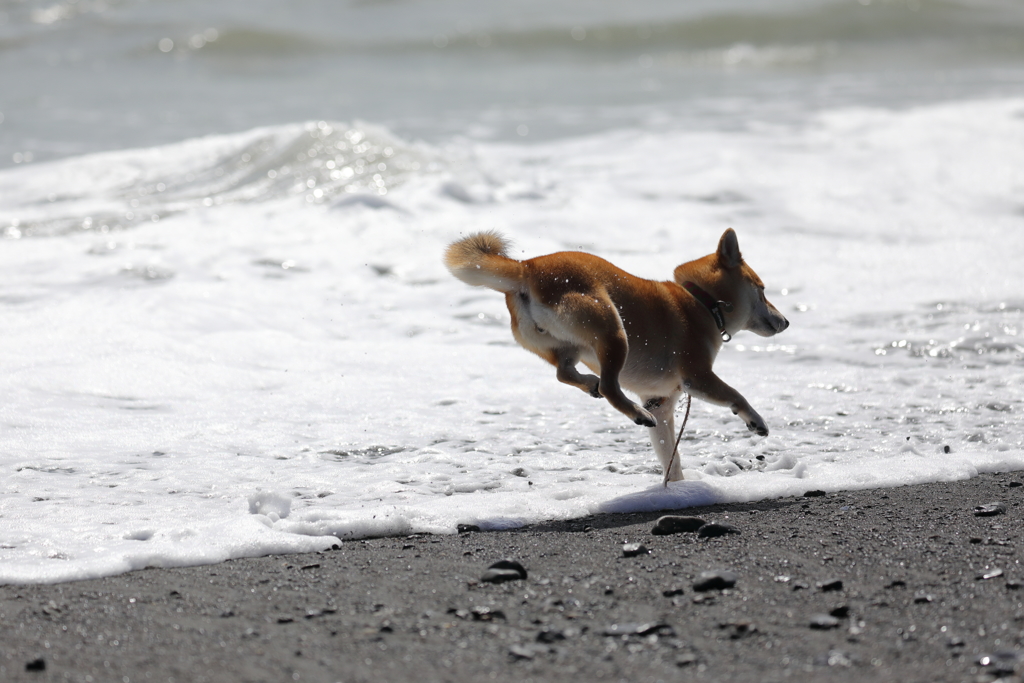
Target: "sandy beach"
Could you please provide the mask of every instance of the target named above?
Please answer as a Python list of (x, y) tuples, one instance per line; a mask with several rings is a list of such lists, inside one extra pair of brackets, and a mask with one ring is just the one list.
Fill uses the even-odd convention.
[[(719, 537), (701, 537), (697, 533), (651, 534), (659, 514), (607, 515), (500, 532), (347, 541), (331, 552), (246, 559), (193, 568), (149, 569), (104, 579), (54, 585), (0, 586), (0, 679), (12, 681), (462, 681), (628, 680), (775, 681), (793, 680), (964, 681), (1018, 680), (1024, 651), (1024, 572), (1019, 565), (1021, 474), (982, 475), (962, 482), (847, 492), (683, 510), (675, 513), (735, 527)], [(480, 581), (490, 564), (505, 557), (522, 563), (528, 578), (500, 583)], [(694, 589), (705, 571), (736, 582), (732, 588)], [(989, 517), (976, 507), (1002, 502)]]

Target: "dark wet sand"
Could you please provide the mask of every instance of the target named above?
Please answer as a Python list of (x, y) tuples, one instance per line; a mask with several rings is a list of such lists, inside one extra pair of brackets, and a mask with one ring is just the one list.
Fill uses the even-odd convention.
[[(693, 533), (656, 537), (649, 532), (658, 514), (606, 515), (503, 532), (348, 541), (333, 552), (248, 559), (195, 568), (145, 570), (111, 578), (45, 586), (0, 586), (0, 681), (346, 681), (758, 681), (816, 680), (913, 682), (1015, 680), (1016, 648), (1024, 646), (1024, 571), (1021, 566), (1023, 473), (983, 475), (968, 481), (689, 509), (678, 513), (737, 525), (741, 534), (701, 540)], [(522, 562), (529, 579), (496, 585), (477, 582), (488, 565), (505, 556)], [(733, 590), (697, 593), (691, 585), (701, 571), (731, 568), (740, 578)], [(976, 518), (974, 506), (1004, 501), (1006, 514)], [(812, 618), (839, 609), (836, 628), (811, 629)], [(651, 553), (626, 559), (621, 549), (624, 542), (644, 543)]]

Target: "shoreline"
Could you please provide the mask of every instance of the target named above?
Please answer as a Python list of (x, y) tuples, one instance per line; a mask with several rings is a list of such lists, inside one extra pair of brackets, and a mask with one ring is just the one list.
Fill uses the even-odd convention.
[[(1019, 681), (1024, 671), (1024, 569), (1020, 565), (1024, 473), (982, 474), (964, 481), (834, 493), (652, 513), (608, 514), (511, 530), (346, 541), (336, 551), (243, 559), (189, 568), (147, 569), (107, 578), (57, 584), (0, 586), (0, 679), (14, 681), (310, 681), (489, 680), (506, 681), (617, 680), (785, 681), (802, 677), (846, 681)], [(732, 524), (739, 532), (708, 539), (693, 533), (651, 535), (655, 520), (666, 513)], [(479, 581), (490, 564), (505, 557), (519, 561), (529, 573), (527, 579), (494, 584)], [(693, 582), (703, 571), (730, 570), (738, 577), (733, 588), (697, 591)], [(990, 517), (975, 516), (975, 507), (999, 501), (1006, 511)], [(624, 557), (623, 544), (643, 544), (649, 552)]]

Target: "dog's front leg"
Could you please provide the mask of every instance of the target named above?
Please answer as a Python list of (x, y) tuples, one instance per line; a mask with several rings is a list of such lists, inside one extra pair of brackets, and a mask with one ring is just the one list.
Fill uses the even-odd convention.
[(661, 398), (652, 398), (645, 401), (644, 406), (652, 415), (656, 421), (656, 426), (649, 428), (652, 445), (662, 466), (663, 473), (668, 472), (667, 481), (678, 481), (684, 479), (678, 457), (672, 458), (676, 439), (674, 421), (675, 408), (681, 393), (675, 393), (667, 397)]
[(767, 436), (769, 432), (765, 422), (741, 394), (723, 381), (711, 371), (691, 376), (684, 383), (685, 391), (696, 397), (714, 404), (728, 407), (743, 420), (749, 430), (755, 432), (761, 436)]

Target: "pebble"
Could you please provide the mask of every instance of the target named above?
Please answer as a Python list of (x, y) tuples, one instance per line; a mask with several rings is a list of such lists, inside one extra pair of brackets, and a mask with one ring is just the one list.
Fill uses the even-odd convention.
[(457, 533), (461, 534), (465, 533), (474, 532), (480, 532), (481, 528), (477, 525), (471, 524), (457, 524)]
[(563, 631), (549, 628), (539, 631), (536, 637), (537, 642), (546, 643), (552, 643), (566, 639), (566, 635)]
[(697, 578), (693, 585), (694, 590), (700, 592), (732, 588), (738, 580), (738, 575), (732, 571), (726, 570), (703, 571)]
[(684, 589), (677, 587), (672, 588), (663, 590), (662, 594), (665, 597), (673, 597), (678, 596), (684, 594)]
[(831, 610), (829, 613), (830, 616), (838, 618), (845, 618), (849, 616), (850, 608), (846, 605), (840, 605)]
[(826, 654), (815, 657), (814, 662), (818, 666), (841, 667), (851, 667), (853, 662), (848, 654), (839, 650), (832, 649)]
[(522, 580), (523, 576), (515, 570), (509, 569), (488, 569), (482, 575), (480, 581), (488, 583), (502, 583), (512, 581)]
[(607, 627), (602, 631), (602, 635), (609, 637), (634, 636), (646, 636), (654, 634), (665, 636), (670, 636), (675, 635), (675, 631), (673, 627), (663, 622), (645, 622), (641, 623), (633, 623), (613, 624)]
[(1004, 504), (999, 502), (994, 502), (992, 503), (976, 506), (973, 511), (975, 516), (980, 517), (988, 517), (1003, 514), (1006, 512), (1006, 508)]
[(675, 661), (677, 667), (685, 667), (697, 663), (699, 660), (695, 652), (687, 652), (678, 656)]
[(25, 664), (25, 671), (46, 671), (46, 661), (42, 658), (38, 658)]
[(817, 585), (822, 592), (828, 592), (839, 591), (843, 589), (843, 581), (836, 579), (820, 582)]
[(1004, 573), (1002, 569), (995, 568), (987, 571), (977, 576), (975, 580), (987, 580), (999, 577)]
[(670, 515), (666, 515), (659, 518), (650, 532), (654, 535), (668, 535), (680, 533), (696, 532), (707, 523), (702, 518)]
[(637, 543), (627, 543), (622, 546), (622, 552), (624, 557), (634, 557), (640, 555), (649, 554), (650, 551), (643, 544)]
[(548, 647), (542, 645), (532, 644), (526, 645), (511, 645), (508, 651), (510, 656), (514, 659), (532, 660), (539, 654), (544, 654), (551, 651)]
[(484, 606), (476, 606), (469, 611), (473, 621), (492, 621), (496, 619), (507, 620), (505, 613), (499, 609), (494, 609)]
[[(326, 615), (334, 614), (337, 611), (333, 608), (324, 608), (322, 609), (310, 609), (306, 611), (305, 616), (306, 619), (310, 619), (315, 618)], [(230, 616), (235, 616), (232, 612)]]
[(719, 628), (728, 632), (730, 640), (737, 640), (749, 635), (757, 633), (758, 629), (752, 622), (745, 620), (719, 623)]
[(930, 603), (934, 601), (934, 596), (924, 593), (920, 593), (914, 596), (914, 603), (921, 604), (926, 603)]
[(527, 578), (527, 572), (523, 566), (517, 561), (508, 559), (504, 559), (494, 563), (486, 570), (481, 578), (481, 581), (491, 583), (501, 583), (509, 581), (524, 580)]
[(822, 490), (812, 490), (804, 492), (803, 497), (822, 497), (826, 495), (826, 492)]
[(698, 536), (702, 538), (707, 538), (723, 536), (729, 534), (740, 534), (740, 529), (732, 525), (725, 523), (712, 522), (704, 525), (698, 531)]
[(979, 655), (975, 661), (984, 668), (986, 674), (1001, 676), (1010, 676), (1015, 673), (1019, 665), (1024, 659), (1024, 653), (1014, 650), (1006, 650), (988, 654)]
[(840, 620), (833, 616), (825, 614), (819, 614), (812, 617), (809, 623), (810, 628), (818, 630), (827, 630), (837, 628), (840, 624)]

